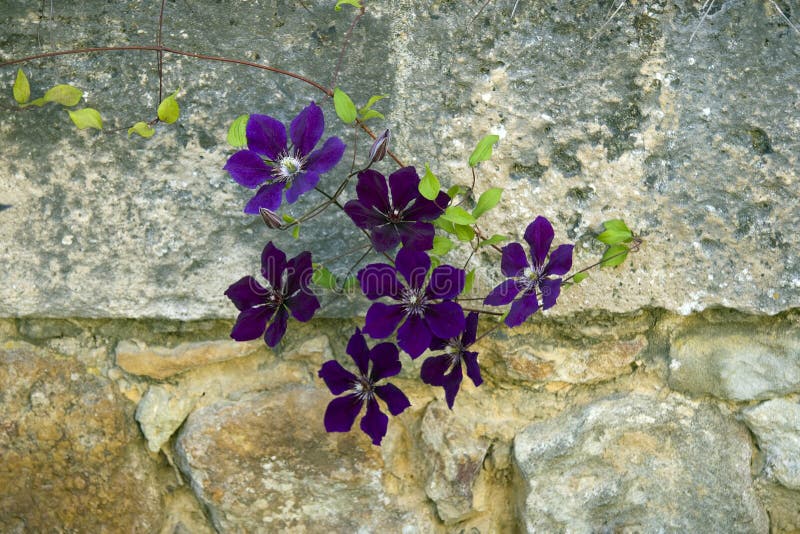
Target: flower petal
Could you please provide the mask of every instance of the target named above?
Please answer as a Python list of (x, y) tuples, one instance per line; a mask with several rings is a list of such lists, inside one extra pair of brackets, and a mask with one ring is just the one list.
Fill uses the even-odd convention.
[(362, 376), (367, 376), (370, 357), (370, 351), (363, 335), (360, 329), (356, 328), (354, 333), (350, 338), (345, 352), (350, 356), (356, 364)]
[(426, 293), (429, 298), (444, 299), (452, 299), (459, 295), (464, 289), (466, 275), (463, 269), (456, 268), (450, 265), (441, 265), (432, 270)]
[(512, 279), (507, 279), (493, 289), (486, 297), (483, 302), (484, 305), (499, 306), (507, 304), (515, 298), (519, 292), (517, 285), (516, 280)]
[(287, 327), (287, 322), (289, 314), (285, 307), (279, 307), (272, 322), (266, 330), (264, 337), (266, 344), (270, 347), (275, 347), (280, 342), (286, 331)]
[(561, 279), (557, 278), (555, 279), (550, 279), (542, 280), (540, 286), (543, 304), (542, 308), (545, 310), (550, 308), (556, 304), (556, 301), (560, 293)]
[(410, 287), (417, 289), (423, 287), (424, 282), (431, 264), (431, 261), (427, 254), (404, 246), (397, 254), (395, 260), (395, 264), (396, 268), (408, 282)]
[(366, 315), (364, 332), (375, 339), (381, 339), (390, 336), (395, 330), (405, 314), (402, 306), (398, 304), (392, 305), (387, 305), (380, 302), (375, 302), (368, 310)]
[(430, 330), (424, 319), (415, 315), (411, 315), (399, 328), (397, 334), (397, 342), (400, 348), (404, 350), (413, 359), (417, 358), (429, 347), (432, 337)]
[(336, 360), (329, 360), (323, 364), (317, 375), (324, 380), (332, 394), (338, 395), (352, 388), (354, 384), (358, 381), (357, 377), (343, 367)]
[(356, 226), (363, 229), (369, 229), (388, 222), (386, 216), (374, 209), (366, 206), (358, 200), (350, 200), (344, 205), (344, 210)]
[(421, 196), (419, 192), (419, 185), (420, 179), (414, 167), (409, 166), (400, 169), (396, 171), (389, 176), (389, 185), (391, 192), (391, 202), (393, 207), (400, 210), (404, 210), (411, 202)]
[(515, 242), (504, 246), (502, 250), (501, 267), (501, 271), (505, 276), (512, 277), (521, 276), (526, 268), (530, 267), (526, 254), (521, 244)]
[(425, 360), (421, 366), (420, 375), (423, 382), (435, 386), (440, 386), (444, 379), (445, 374), (451, 365), (451, 357), (447, 354), (442, 354), (442, 355), (430, 357)]
[(241, 150), (232, 155), (228, 160), (223, 168), (230, 174), (234, 181), (243, 186), (254, 189), (272, 177), (272, 168), (266, 164), (260, 155), (253, 151), (249, 150)]
[(461, 341), (463, 346), (467, 347), (474, 343), (476, 339), (477, 330), (479, 315), (477, 312), (471, 312), (467, 315), (464, 333), (462, 335)]
[(460, 388), (462, 380), (462, 369), (460, 363), (454, 366), (452, 370), (449, 374), (445, 375), (441, 385), (443, 387), (445, 394), (445, 398), (449, 408), (452, 410), (455, 398)]
[(345, 143), (337, 137), (330, 137), (325, 142), (323, 146), (310, 154), (305, 167), (307, 171), (311, 171), (322, 174), (330, 170), (338, 164), (342, 157), (346, 148)]
[(383, 224), (378, 226), (373, 227), (370, 236), (373, 246), (377, 252), (384, 252), (393, 249), (400, 243), (401, 239), (397, 226), (393, 224)]
[(431, 223), (419, 222), (405, 222), (397, 225), (404, 247), (412, 248), (421, 251), (430, 250), (433, 246), (433, 240), (435, 232), (433, 225)]
[(376, 345), (370, 352), (369, 356), (373, 363), (372, 369), (370, 375), (370, 380), (374, 383), (382, 379), (397, 375), (401, 370), (402, 366), (399, 360), (399, 351), (393, 343), (385, 342)]
[(315, 294), (308, 288), (303, 288), (285, 302), (286, 305), (295, 319), (300, 322), (305, 322), (310, 321), (314, 314), (321, 306), (319, 301)]
[(361, 429), (371, 438), (374, 445), (379, 445), (386, 433), (388, 425), (388, 416), (382, 413), (376, 400), (373, 398), (367, 402), (367, 409), (366, 414), (362, 417), (360, 425)]
[(290, 125), (290, 138), (295, 149), (299, 152), (301, 156), (306, 156), (310, 154), (322, 136), (324, 129), (324, 116), (322, 110), (312, 101), (308, 106), (301, 111), (292, 121)]
[(371, 169), (367, 169), (358, 173), (358, 181), (356, 187), (356, 191), (358, 198), (364, 206), (371, 209), (374, 208), (378, 211), (385, 214), (390, 211), (388, 187), (386, 182), (386, 178), (381, 174)]
[(281, 197), (283, 189), (283, 183), (279, 182), (271, 181), (262, 186), (246, 205), (244, 209), (245, 214), (259, 215), (259, 208), (265, 208), (274, 211), (278, 209), (281, 203)]
[(292, 296), (299, 291), (307, 290), (313, 274), (313, 269), (311, 255), (310, 251), (304, 251), (287, 261), (286, 268), (287, 273), (285, 295)]
[(463, 311), (460, 305), (452, 301), (445, 301), (428, 305), (425, 314), (425, 319), (430, 329), (435, 336), (447, 339), (456, 337), (461, 335), (465, 327), (465, 320)]
[(271, 160), (276, 160), (287, 145), (286, 129), (283, 123), (272, 117), (265, 115), (255, 114), (251, 114), (246, 127), (246, 136), (249, 149), (259, 154), (265, 155)]
[(403, 287), (401, 283), (397, 278), (397, 272), (396, 268), (388, 264), (380, 263), (374, 263), (366, 266), (357, 273), (357, 278), (360, 283), (362, 291), (368, 299), (373, 300), (384, 297), (389, 297), (396, 300), (400, 299)]
[(448, 205), (450, 200), (449, 196), (444, 192), (440, 192), (436, 199), (432, 201), (420, 196), (411, 206), (404, 211), (404, 217), (406, 220), (421, 221), (429, 221), (438, 218), (444, 211)]
[(535, 293), (525, 294), (520, 298), (512, 303), (509, 313), (504, 321), (507, 326), (512, 328), (518, 326), (523, 323), (538, 310), (538, 301)]
[(324, 424), (327, 432), (349, 432), (356, 418), (362, 409), (363, 403), (359, 398), (352, 394), (334, 399), (328, 404), (324, 418)]
[(290, 187), (286, 190), (285, 195), (286, 201), (290, 204), (296, 202), (301, 195), (313, 189), (320, 182), (320, 177), (318, 173), (311, 171), (307, 171), (300, 174), (294, 178)]
[(467, 374), (475, 386), (480, 386), (483, 382), (480, 371), (480, 368), (477, 359), (478, 353), (476, 352), (466, 351), (462, 353), (462, 359), (466, 365)]
[(552, 275), (564, 275), (572, 268), (572, 256), (574, 245), (568, 244), (562, 244), (551, 253), (548, 264), (543, 272), (543, 276)]
[(246, 341), (259, 338), (264, 332), (267, 322), (274, 312), (274, 308), (269, 308), (265, 306), (259, 306), (244, 310), (239, 314), (230, 335), (235, 341)]
[(279, 249), (270, 241), (265, 245), (261, 255), (261, 274), (269, 283), (273, 289), (280, 290), (282, 275), (286, 268), (286, 256), (284, 252)]
[(544, 216), (538, 216), (525, 230), (524, 238), (531, 248), (531, 258), (534, 266), (543, 266), (553, 240), (554, 234), (553, 228), (550, 222)]
[(450, 340), (437, 337), (438, 336), (433, 336), (429, 348), (431, 350), (442, 350), (446, 348)]
[(384, 385), (375, 387), (375, 393), (386, 403), (389, 410), (392, 415), (396, 416), (412, 405), (409, 400), (401, 390), (392, 384), (386, 384)]
[(264, 304), (267, 290), (260, 285), (256, 279), (251, 276), (246, 276), (229, 286), (224, 293), (234, 304), (240, 311), (259, 305)]

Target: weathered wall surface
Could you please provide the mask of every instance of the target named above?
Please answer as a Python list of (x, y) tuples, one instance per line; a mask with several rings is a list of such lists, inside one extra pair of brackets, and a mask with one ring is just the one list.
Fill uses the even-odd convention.
[[(276, 531), (505, 532), (515, 531), (788, 532), (800, 530), (800, 260), (798, 242), (800, 178), (800, 6), (790, 1), (531, 2), (476, 2), (369, 2), (343, 64), (338, 82), (361, 104), (372, 94), (389, 94), (380, 104), (400, 158), (420, 168), (427, 161), (447, 185), (472, 183), (465, 161), (478, 138), (490, 131), (502, 136), (491, 161), (480, 165), (476, 196), (489, 186), (505, 187), (504, 208), (488, 216), (490, 230), (518, 236), (537, 213), (553, 220), (557, 242), (576, 242), (576, 265), (592, 264), (603, 251), (592, 238), (603, 219), (622, 217), (644, 237), (646, 246), (619, 270), (593, 273), (592, 279), (563, 295), (557, 307), (520, 329), (499, 331), (479, 343), (483, 386), (464, 385), (451, 412), (439, 392), (418, 382), (419, 361), (408, 363), (396, 383), (410, 396), (412, 408), (393, 420), (381, 449), (361, 434), (325, 434), (321, 419), (330, 397), (316, 373), (324, 360), (344, 357), (344, 347), (365, 308), (361, 299), (329, 300), (318, 322), (292, 326), (277, 350), (227, 339), (235, 311), (222, 293), (231, 282), (257, 270), (259, 250), (271, 238), (292, 254), (308, 246), (319, 260), (333, 257), (361, 239), (333, 209), (303, 231), (303, 245), (240, 212), (249, 195), (220, 169), (233, 150), (224, 142), (227, 126), (237, 114), (260, 111), (287, 121), (312, 98), (323, 104), (329, 132), (351, 140), (320, 93), (294, 80), (235, 66), (167, 56), (164, 89), (181, 88), (182, 119), (150, 140), (76, 131), (62, 109), (14, 110), (10, 89), (17, 68), (0, 69), (5, 93), (0, 116), (0, 205), (0, 265), (0, 528), (4, 532), (272, 532)], [(333, 12), (331, 2), (242, 1), (167, 2), (164, 42), (176, 48), (269, 63), (328, 83), (353, 11)], [(151, 44), (155, 39), (159, 1), (53, 3), (7, 1), (0, 4), (0, 61), (38, 52), (88, 46)], [(154, 117), (158, 86), (153, 52), (61, 57), (25, 64), (35, 97), (58, 82), (80, 86), (111, 130)], [(477, 258), (480, 288), (486, 289), (499, 274), (489, 250)], [(305, 199), (289, 211), (299, 214), (315, 200)]]

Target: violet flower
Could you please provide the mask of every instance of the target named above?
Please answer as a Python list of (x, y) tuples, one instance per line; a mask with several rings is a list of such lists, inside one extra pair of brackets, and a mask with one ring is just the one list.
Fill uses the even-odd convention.
[(565, 274), (571, 269), (573, 245), (562, 244), (547, 256), (554, 237), (553, 225), (545, 218), (539, 215), (526, 229), (524, 238), (530, 247), (530, 264), (521, 244), (511, 243), (502, 248), (501, 270), (503, 274), (510, 277), (492, 290), (484, 301), (485, 305), (499, 306), (514, 301), (504, 323), (510, 327), (518, 326), (539, 309), (537, 291), (541, 293), (543, 310), (548, 309), (555, 305), (560, 292), (562, 278), (550, 278)]
[[(362, 409), (364, 403), (367, 404), (366, 414), (361, 419), (360, 427), (372, 440), (373, 444), (379, 445), (387, 430), (388, 418), (381, 410), (376, 397), (384, 401), (392, 415), (398, 415), (411, 405), (408, 399), (396, 386), (389, 383), (377, 385), (379, 381), (398, 374), (401, 369), (398, 349), (394, 344), (387, 342), (377, 344), (370, 350), (360, 330), (356, 328), (348, 343), (346, 351), (353, 359), (358, 369), (358, 376), (346, 370), (335, 359), (325, 362), (318, 373), (319, 377), (323, 379), (331, 392), (336, 395), (349, 391), (347, 395), (333, 399), (328, 405), (324, 418), (325, 429), (329, 432), (348, 432)], [(368, 368), (371, 360), (371, 370)]]
[(444, 210), (449, 202), (449, 196), (441, 191), (434, 202), (425, 198), (419, 192), (420, 179), (414, 167), (405, 167), (391, 174), (387, 182), (386, 178), (375, 170), (367, 169), (359, 173), (356, 189), (358, 200), (349, 200), (343, 208), (358, 227), (369, 231), (372, 243), (378, 253), (393, 249), (402, 241), (403, 246), (420, 250), (428, 250), (433, 247), (434, 227), (429, 221), (437, 218)]
[(451, 411), (462, 380), (462, 361), (466, 367), (467, 374), (476, 387), (483, 383), (477, 359), (478, 353), (465, 350), (476, 341), (478, 318), (477, 312), (469, 312), (464, 330), (461, 335), (448, 339), (434, 337), (429, 348), (433, 350), (447, 350), (444, 354), (427, 358), (421, 367), (420, 375), (423, 382), (431, 385), (443, 387), (447, 403)]
[[(395, 266), (381, 263), (371, 264), (360, 270), (357, 276), (364, 294), (371, 300), (388, 297), (394, 300), (396, 304), (373, 303), (367, 312), (364, 332), (375, 338), (387, 338), (403, 322), (397, 333), (397, 344), (413, 358), (419, 357), (429, 346), (433, 335), (442, 338), (456, 337), (463, 331), (465, 322), (461, 306), (452, 300), (463, 290), (465, 282), (465, 271), (448, 265), (440, 265), (431, 272), (430, 280), (425, 284), (431, 261), (427, 254), (404, 246), (396, 255)], [(397, 277), (398, 271), (408, 283), (407, 287)]]
[(285, 254), (270, 242), (263, 249), (261, 259), (263, 276), (267, 282), (265, 288), (253, 276), (246, 276), (233, 284), (224, 293), (240, 311), (239, 315), (230, 335), (236, 341), (245, 341), (255, 339), (263, 334), (266, 345), (273, 347), (279, 343), (286, 331), (289, 313), (300, 322), (308, 322), (320, 306), (318, 299), (308, 287), (312, 276), (311, 252), (303, 252), (287, 261)]
[(314, 188), (320, 180), (320, 175), (332, 169), (342, 158), (346, 145), (337, 137), (329, 137), (320, 149), (313, 151), (322, 136), (324, 128), (324, 118), (322, 110), (313, 101), (291, 121), (289, 128), (290, 145), (287, 140), (286, 127), (278, 120), (266, 115), (252, 114), (246, 126), (247, 150), (238, 151), (229, 158), (224, 168), (237, 183), (251, 189), (261, 186), (245, 207), (244, 212), (250, 214), (259, 214), (259, 207), (275, 211), (280, 207), (284, 189), (286, 203), (293, 203), (304, 193)]

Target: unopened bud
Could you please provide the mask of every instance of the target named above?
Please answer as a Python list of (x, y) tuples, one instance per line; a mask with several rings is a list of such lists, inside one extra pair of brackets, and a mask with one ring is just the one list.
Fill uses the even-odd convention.
[(387, 152), (389, 142), (391, 137), (390, 130), (386, 129), (381, 135), (376, 138), (371, 148), (369, 155), (370, 159), (369, 166), (376, 162), (383, 160)]
[(278, 214), (268, 209), (262, 207), (258, 209), (262, 219), (266, 225), (270, 228), (277, 229), (282, 227), (282, 221)]

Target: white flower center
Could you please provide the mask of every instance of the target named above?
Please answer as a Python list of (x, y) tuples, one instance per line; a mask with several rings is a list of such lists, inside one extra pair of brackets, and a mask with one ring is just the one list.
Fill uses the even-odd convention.
[(276, 160), (272, 173), (276, 181), (281, 181), (290, 184), (295, 177), (302, 171), (306, 163), (306, 159), (294, 151), (282, 153)]
[(425, 293), (423, 288), (405, 288), (402, 293), (402, 303), (404, 310), (407, 315), (413, 315), (422, 316), (428, 303)]
[(535, 292), (538, 288), (541, 281), (541, 275), (543, 270), (543, 266), (535, 266), (535, 268), (526, 267), (521, 277), (516, 278), (519, 284), (526, 293)]

